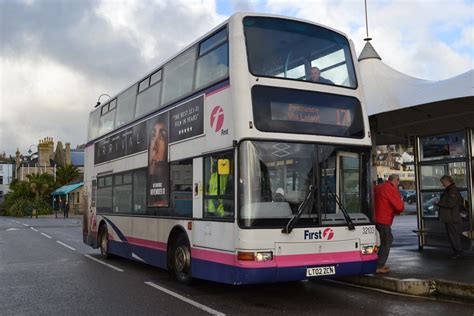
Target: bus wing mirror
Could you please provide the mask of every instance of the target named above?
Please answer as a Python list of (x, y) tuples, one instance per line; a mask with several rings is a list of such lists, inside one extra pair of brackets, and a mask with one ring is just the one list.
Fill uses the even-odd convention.
[(229, 175), (230, 173), (230, 163), (229, 159), (218, 159), (218, 174), (221, 175)]

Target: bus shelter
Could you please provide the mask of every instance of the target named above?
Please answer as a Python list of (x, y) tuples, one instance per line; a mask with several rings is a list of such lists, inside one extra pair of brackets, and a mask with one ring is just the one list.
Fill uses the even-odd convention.
[(359, 65), (367, 104), (372, 137), (374, 145), (403, 144), (413, 146), (415, 157), (415, 178), (417, 197), (417, 216), (419, 243), (420, 250), (425, 246), (449, 246), (449, 240), (443, 223), (439, 222), (439, 213), (436, 204), (444, 189), (438, 181), (442, 175), (451, 175), (465, 200), (468, 210), (463, 221), (464, 238), (463, 243), (466, 249), (470, 248), (473, 237), (474, 219), (474, 210), (473, 206), (474, 194), (473, 186), (474, 166), (474, 69), (457, 76), (443, 81), (427, 81), (408, 76), (384, 64), (372, 45), (368, 41), (359, 58)]

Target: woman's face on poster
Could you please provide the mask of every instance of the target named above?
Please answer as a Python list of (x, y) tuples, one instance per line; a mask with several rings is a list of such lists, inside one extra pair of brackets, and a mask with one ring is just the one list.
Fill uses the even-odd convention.
[(149, 150), (149, 164), (152, 165), (156, 164), (157, 162), (161, 162), (166, 161), (167, 133), (165, 124), (160, 122), (156, 122), (153, 126), (150, 137)]

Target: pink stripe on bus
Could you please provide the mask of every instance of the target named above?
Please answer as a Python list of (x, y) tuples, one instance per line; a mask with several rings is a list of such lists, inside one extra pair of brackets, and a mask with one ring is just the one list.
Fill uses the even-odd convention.
[(208, 97), (215, 94), (220, 92), (230, 87), (230, 85), (226, 85), (228, 86), (225, 86), (216, 90), (213, 91), (207, 94), (206, 93), (206, 97)]
[(333, 264), (343, 262), (351, 262), (362, 261), (362, 257), (360, 251), (350, 251), (346, 252), (323, 253), (315, 254), (288, 255), (275, 256), (275, 260), (278, 267), (288, 267), (305, 265), (326, 264)]
[(129, 243), (132, 244), (149, 248), (158, 249), (156, 250), (166, 251), (167, 249), (167, 243), (148, 240), (134, 237), (130, 237), (128, 236), (126, 237)]
[(235, 255), (232, 253), (225, 253), (214, 251), (206, 250), (204, 249), (192, 248), (191, 252), (191, 256), (196, 259), (197, 259), (219, 263), (229, 265), (235, 265)]

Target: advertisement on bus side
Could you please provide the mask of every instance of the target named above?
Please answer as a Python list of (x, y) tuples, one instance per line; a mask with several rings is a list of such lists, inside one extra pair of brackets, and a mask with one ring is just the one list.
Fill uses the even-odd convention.
[(169, 174), (168, 151), (168, 128), (169, 124), (168, 113), (164, 113), (148, 120), (148, 138), (149, 140), (148, 147), (148, 207), (167, 207), (169, 204)]

